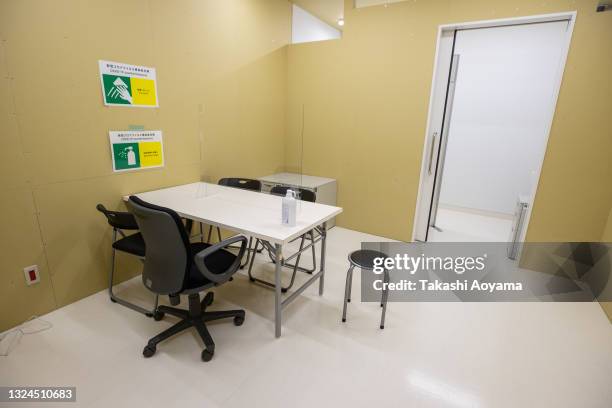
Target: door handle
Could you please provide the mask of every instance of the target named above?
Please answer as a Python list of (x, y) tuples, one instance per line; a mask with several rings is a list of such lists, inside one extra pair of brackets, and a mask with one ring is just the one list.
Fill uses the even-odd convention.
[(429, 160), (428, 169), (428, 174), (431, 175), (432, 173), (432, 169), (434, 152), (437, 138), (438, 134), (438, 132), (434, 132), (430, 150)]

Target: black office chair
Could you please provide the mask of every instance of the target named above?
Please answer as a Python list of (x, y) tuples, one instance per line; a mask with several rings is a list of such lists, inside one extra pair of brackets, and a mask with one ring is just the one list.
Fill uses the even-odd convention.
[[(301, 236), (294, 239), (291, 243), (298, 239), (301, 239), (300, 246), (300, 252), (304, 247), (307, 238), (310, 242), (312, 253), (312, 259), (313, 265), (310, 269), (298, 266), (302, 254), (298, 255), (294, 264), (284, 263), (284, 266), (293, 269), (293, 271), (289, 285), (280, 289), (283, 293), (287, 292), (293, 285), (298, 270), (311, 274), (316, 270), (316, 255), (314, 230), (310, 230)], [(297, 199), (305, 201), (312, 202), (316, 202), (316, 193), (310, 190), (279, 185), (272, 188), (269, 193), (284, 197), (289, 189), (297, 192)], [(251, 281), (260, 283), (270, 287), (274, 287), (274, 283), (257, 278), (252, 275), (252, 269), (256, 253), (254, 251), (249, 264), (248, 274)], [(268, 255), (273, 263), (276, 263), (276, 259), (269, 246), (262, 243), (262, 247), (267, 248)], [(258, 238), (255, 243), (255, 248), (257, 248), (261, 242)]]
[[(261, 192), (262, 188), (262, 184), (259, 180), (244, 178), (223, 178), (218, 181), (218, 185), (229, 187), (237, 188), (257, 192)], [(248, 264), (252, 253), (257, 252), (261, 252), (261, 250), (253, 249), (251, 247), (252, 242), (252, 238), (249, 238), (249, 242), (247, 252), (247, 258), (244, 263), (240, 265), (241, 269)], [(211, 238), (213, 226), (210, 226), (208, 231), (207, 242), (211, 243)], [(220, 228), (216, 227), (219, 242), (223, 241), (222, 240)]]
[[(137, 231), (139, 228), (132, 214), (125, 212), (111, 211), (106, 209), (103, 204), (97, 204), (96, 209), (105, 215), (109, 225), (113, 227), (111, 261), (111, 266), (109, 276), (109, 294), (111, 301), (122, 305), (136, 311), (144, 314), (149, 317), (153, 316), (158, 302), (158, 296), (155, 297), (155, 303), (152, 310), (148, 310), (142, 307), (117, 297), (113, 292), (115, 265), (115, 255), (117, 250), (137, 257), (144, 261), (145, 253), (145, 244), (141, 234), (137, 233), (130, 235), (126, 235), (124, 231)], [(122, 238), (117, 239), (118, 233)]]
[[(169, 296), (171, 305), (179, 305), (181, 295), (188, 295), (189, 311), (162, 305), (158, 307), (154, 315), (155, 320), (161, 320), (166, 313), (181, 319), (178, 323), (149, 340), (143, 351), (145, 358), (155, 355), (157, 343), (191, 327), (195, 327), (205, 344), (201, 357), (203, 361), (210, 361), (214, 354), (215, 344), (204, 322), (232, 317), (236, 326), (242, 325), (245, 318), (245, 310), (216, 311), (210, 312), (205, 310), (213, 303), (214, 295), (211, 291), (200, 301), (199, 293), (227, 282), (238, 269), (247, 244), (247, 239), (242, 236), (236, 236), (214, 245), (200, 242), (190, 243), (189, 238), (178, 214), (170, 209), (147, 203), (135, 196), (131, 196), (127, 204), (128, 208), (135, 217), (147, 247), (147, 255), (144, 266), (143, 281), (146, 287), (156, 294)], [(237, 256), (223, 249), (231, 244), (241, 242), (241, 247)]]

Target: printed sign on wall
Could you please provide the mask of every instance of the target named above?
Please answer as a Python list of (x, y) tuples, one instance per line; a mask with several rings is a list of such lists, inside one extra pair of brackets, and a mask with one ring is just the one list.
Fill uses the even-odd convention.
[(142, 131), (110, 131), (109, 133), (113, 166), (113, 171), (118, 172), (147, 168), (164, 167), (162, 131), (148, 131), (144, 130)]
[(99, 69), (105, 105), (110, 106), (156, 107), (159, 106), (157, 98), (156, 70), (153, 68), (100, 60), (99, 63)]

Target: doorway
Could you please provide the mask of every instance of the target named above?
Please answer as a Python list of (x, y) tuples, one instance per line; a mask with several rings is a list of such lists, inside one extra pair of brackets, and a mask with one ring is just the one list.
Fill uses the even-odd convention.
[(575, 13), (560, 14), (461, 24), (440, 27), (421, 177), (413, 234), (413, 240), (456, 242), (470, 241), (483, 242), (519, 242), (524, 241), (542, 165), (575, 19)]

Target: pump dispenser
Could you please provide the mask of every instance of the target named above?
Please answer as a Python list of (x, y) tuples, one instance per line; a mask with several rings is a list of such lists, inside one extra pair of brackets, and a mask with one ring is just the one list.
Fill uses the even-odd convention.
[(291, 190), (287, 190), (286, 195), (282, 200), (282, 224), (292, 227), (296, 225), (296, 214), (297, 204), (296, 195), (295, 191)]

